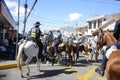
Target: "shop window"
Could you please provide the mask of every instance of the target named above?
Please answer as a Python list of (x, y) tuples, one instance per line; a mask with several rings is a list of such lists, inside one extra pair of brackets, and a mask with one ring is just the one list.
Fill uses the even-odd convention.
[(94, 21), (93, 23), (93, 27), (95, 30), (96, 26), (96, 21)]
[(98, 26), (99, 28), (102, 24), (102, 20), (98, 20)]
[(92, 24), (93, 23), (89, 22), (89, 29), (92, 29)]

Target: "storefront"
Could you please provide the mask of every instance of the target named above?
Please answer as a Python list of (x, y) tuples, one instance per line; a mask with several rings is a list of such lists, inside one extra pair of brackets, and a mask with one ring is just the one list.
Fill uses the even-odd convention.
[(0, 0), (0, 41), (1, 41), (6, 37), (4, 36), (8, 36), (11, 34), (9, 33), (11, 29), (11, 31), (15, 30), (16, 24), (16, 23), (13, 18), (5, 2), (3, 1), (5, 0)]

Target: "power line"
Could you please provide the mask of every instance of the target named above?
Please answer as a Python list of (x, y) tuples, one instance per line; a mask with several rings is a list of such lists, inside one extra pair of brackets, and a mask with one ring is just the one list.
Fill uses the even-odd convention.
[[(98, 2), (106, 4), (115, 5), (120, 5), (120, 4), (116, 3), (113, 3), (109, 1), (110, 2), (106, 1), (98, 0), (94, 0), (94, 2)], [(84, 0), (82, 1), (87, 1), (91, 2), (91, 0)], [(114, 0), (116, 1), (120, 1), (120, 0)]]
[[(46, 22), (44, 23), (53, 24), (51, 23), (56, 24), (69, 25), (75, 25), (76, 21), (70, 22), (72, 21), (63, 21), (52, 19), (44, 17), (38, 16), (35, 15), (35, 19), (41, 19), (39, 20)], [(87, 20), (79, 20), (79, 22), (82, 22)], [(32, 19), (33, 21), (33, 18)], [(77, 22), (78, 22), (78, 21), (77, 20)]]
[(26, 18), (27, 20), (30, 15), (35, 6), (37, 2), (37, 0), (35, 0), (35, 1), (31, 9)]
[(120, 5), (120, 4), (116, 3), (112, 3), (105, 1), (97, 1), (105, 4), (117, 5)]

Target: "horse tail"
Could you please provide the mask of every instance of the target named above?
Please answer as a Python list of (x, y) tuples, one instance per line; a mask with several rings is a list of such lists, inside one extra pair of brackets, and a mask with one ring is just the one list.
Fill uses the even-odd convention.
[(23, 75), (22, 70), (21, 62), (20, 59), (22, 55), (24, 46), (21, 44), (19, 47), (17, 58), (17, 66), (19, 70), (21, 73), (21, 75)]

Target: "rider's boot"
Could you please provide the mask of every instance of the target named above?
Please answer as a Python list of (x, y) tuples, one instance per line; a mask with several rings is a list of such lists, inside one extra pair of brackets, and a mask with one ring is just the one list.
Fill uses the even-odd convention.
[(57, 55), (56, 51), (54, 54), (55, 58)]
[(54, 50), (54, 57), (58, 56), (57, 55), (57, 51), (58, 53), (57, 48), (55, 45)]
[(104, 74), (105, 68), (103, 66), (99, 66), (95, 71), (96, 72), (102, 76), (104, 76)]
[(96, 72), (100, 74), (102, 76), (104, 76), (104, 73), (106, 65), (108, 59), (106, 57), (104, 53), (102, 61), (102, 65), (98, 67), (95, 71)]

